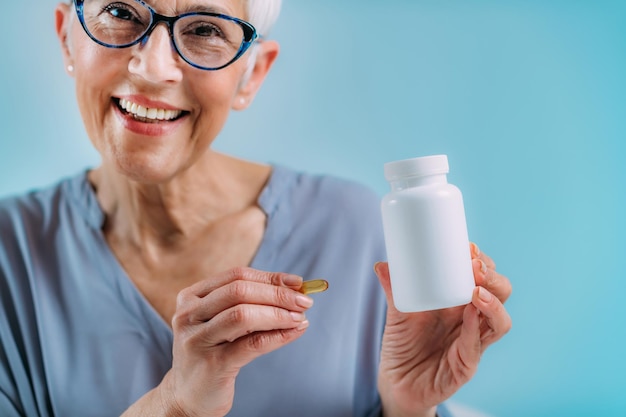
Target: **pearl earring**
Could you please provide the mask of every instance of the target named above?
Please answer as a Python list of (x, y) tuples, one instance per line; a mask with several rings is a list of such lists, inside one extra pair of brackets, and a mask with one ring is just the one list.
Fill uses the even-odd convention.
[(245, 105), (247, 101), (246, 98), (242, 98), (244, 97), (240, 98), (240, 103), (241, 105)]
[(68, 65), (67, 67), (67, 71), (71, 73), (75, 70), (74, 69), (73, 65)]

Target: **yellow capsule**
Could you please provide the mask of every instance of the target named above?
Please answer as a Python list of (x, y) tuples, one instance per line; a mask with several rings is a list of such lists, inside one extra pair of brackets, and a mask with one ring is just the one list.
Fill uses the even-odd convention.
[(328, 289), (329, 285), (327, 281), (322, 279), (313, 279), (315, 280), (304, 281), (299, 291), (305, 295), (317, 293), (326, 291)]

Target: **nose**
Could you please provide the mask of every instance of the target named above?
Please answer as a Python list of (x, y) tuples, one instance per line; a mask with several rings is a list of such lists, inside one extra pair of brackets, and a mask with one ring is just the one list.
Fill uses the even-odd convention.
[(130, 73), (137, 75), (152, 83), (177, 82), (182, 80), (181, 59), (172, 44), (166, 24), (158, 24), (146, 39), (145, 39), (133, 48), (133, 54), (129, 64), (129, 69)]

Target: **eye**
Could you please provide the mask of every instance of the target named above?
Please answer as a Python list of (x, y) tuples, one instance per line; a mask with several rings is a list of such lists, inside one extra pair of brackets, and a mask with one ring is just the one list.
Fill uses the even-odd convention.
[(107, 13), (113, 18), (128, 21), (141, 23), (140, 16), (133, 7), (128, 4), (120, 2), (121, 3), (112, 3), (106, 6), (103, 10), (103, 12)]
[(202, 37), (211, 36), (221, 36), (221, 32), (218, 28), (213, 25), (212, 25), (206, 24), (208, 25), (204, 25), (196, 27), (194, 31), (194, 34), (198, 36), (204, 36)]
[(189, 35), (197, 36), (205, 38), (226, 38), (224, 32), (219, 26), (212, 22), (206, 21), (197, 21), (190, 25), (185, 29), (185, 33)]

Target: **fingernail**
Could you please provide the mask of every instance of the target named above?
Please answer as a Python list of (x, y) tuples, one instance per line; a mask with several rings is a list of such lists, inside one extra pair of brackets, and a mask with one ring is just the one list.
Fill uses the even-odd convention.
[(477, 257), (479, 256), (481, 252), (479, 248), (475, 243), (471, 242), (470, 244), (473, 257)]
[(309, 321), (307, 320), (305, 320), (299, 324), (296, 328), (296, 330), (302, 330), (307, 328), (308, 326), (309, 328)]
[(301, 307), (306, 309), (310, 308), (313, 304), (314, 302), (312, 298), (303, 295), (300, 295), (296, 296), (296, 304)]
[(478, 295), (481, 301), (488, 303), (492, 301), (493, 299), (493, 295), (483, 287), (477, 287), (479, 288), (478, 293)]
[(487, 267), (485, 262), (481, 260), (480, 261), (480, 268), (482, 273), (485, 274), (487, 273)]
[(303, 313), (295, 312), (290, 312), (290, 314), (293, 320), (298, 322), (302, 322), (306, 320), (306, 318), (304, 314)]
[(474, 259), (473, 261), (474, 267), (478, 266), (479, 269), (484, 276), (486, 276), (487, 271), (487, 267), (485, 263), (482, 260), (478, 259)]
[(294, 287), (298, 287), (302, 284), (303, 280), (303, 278), (297, 275), (289, 274), (290, 275), (285, 275), (282, 280), (283, 284), (287, 286)]

